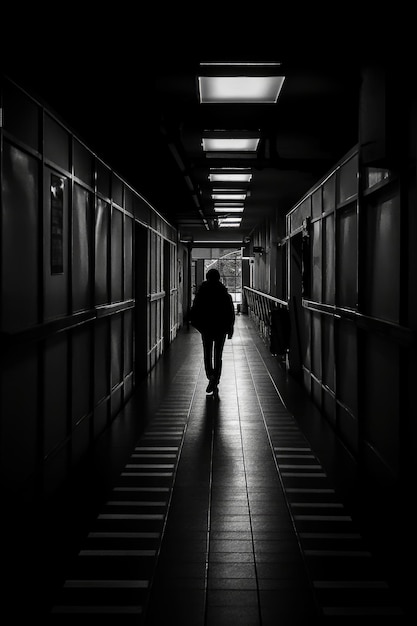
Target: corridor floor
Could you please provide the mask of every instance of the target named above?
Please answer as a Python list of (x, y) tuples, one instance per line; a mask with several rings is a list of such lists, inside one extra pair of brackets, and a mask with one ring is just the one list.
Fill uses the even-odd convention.
[[(56, 589), (48, 610), (49, 624), (74, 624), (84, 617), (92, 624), (134, 624), (138, 626), (262, 626), (322, 623), (351, 623), (359, 617), (374, 623), (398, 623), (403, 613), (387, 581), (380, 560), (370, 550), (315, 446), (285, 403), (280, 388), (286, 376), (257, 333), (250, 318), (238, 315), (233, 339), (226, 342), (218, 397), (207, 396), (200, 335), (194, 330), (181, 330), (177, 339), (146, 381), (146, 401), (139, 397), (130, 402), (116, 427), (120, 431), (105, 448), (110, 455), (116, 447), (123, 461), (109, 464), (108, 490), (98, 505), (85, 533), (80, 532), (78, 548), (64, 562), (63, 571), (56, 574)], [(140, 421), (144, 426), (139, 433), (130, 424)]]

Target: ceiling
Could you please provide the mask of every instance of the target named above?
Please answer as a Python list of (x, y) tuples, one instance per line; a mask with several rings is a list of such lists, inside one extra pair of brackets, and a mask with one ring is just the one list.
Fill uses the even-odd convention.
[[(251, 50), (247, 47), (205, 46), (204, 50), (197, 48), (186, 54), (169, 54), (163, 62), (158, 58), (148, 58), (140, 66), (130, 47), (115, 48), (109, 58), (101, 57), (94, 66), (85, 62), (67, 64), (61, 57), (58, 62), (39, 54), (30, 54), (6, 68), (6, 73), (48, 106), (99, 156), (145, 197), (169, 222), (178, 228), (182, 239), (196, 241), (242, 241), (269, 215), (284, 216), (297, 200), (358, 142), (358, 97), (360, 82), (360, 64), (356, 61), (305, 56), (301, 62), (299, 56), (270, 44)], [(197, 76), (214, 70), (200, 63), (220, 63), (280, 63), (276, 69), (285, 79), (277, 102), (272, 104), (199, 104)], [(241, 225), (237, 228), (219, 229), (210, 194), (212, 186), (208, 179), (209, 167), (251, 167), (253, 177), (247, 187), (249, 194), (245, 201)], [(209, 158), (203, 151), (201, 142), (204, 132), (217, 130), (238, 132), (250, 131), (260, 135), (258, 150), (248, 158)], [(230, 74), (231, 67), (214, 69)]]

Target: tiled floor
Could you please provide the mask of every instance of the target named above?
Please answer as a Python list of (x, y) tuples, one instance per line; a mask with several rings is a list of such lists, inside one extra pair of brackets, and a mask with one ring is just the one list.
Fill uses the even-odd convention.
[[(72, 538), (74, 558), (61, 559), (48, 612), (48, 624), (75, 624), (83, 616), (91, 623), (146, 626), (180, 625), (187, 626), (258, 626), (352, 622), (359, 617), (378, 623), (384, 618), (396, 624), (403, 614), (385, 578), (379, 558), (372, 554), (323, 464), (298, 421), (284, 403), (279, 384), (285, 384), (285, 375), (277, 376), (277, 365), (246, 316), (238, 316), (234, 338), (225, 345), (222, 377), (218, 397), (207, 397), (200, 336), (193, 330), (184, 330), (127, 409), (106, 449), (109, 455), (119, 451), (119, 462), (109, 461), (112, 468), (102, 482), (109, 489), (90, 512), (88, 522), (77, 533), (79, 545)], [(137, 423), (146, 420), (146, 427), (139, 432)], [(324, 441), (330, 432), (322, 427)]]

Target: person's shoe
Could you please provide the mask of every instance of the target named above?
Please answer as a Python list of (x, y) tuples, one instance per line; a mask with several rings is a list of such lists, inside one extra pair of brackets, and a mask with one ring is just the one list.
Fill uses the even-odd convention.
[(215, 379), (212, 377), (210, 377), (208, 385), (206, 389), (206, 394), (209, 395), (213, 393), (216, 387)]

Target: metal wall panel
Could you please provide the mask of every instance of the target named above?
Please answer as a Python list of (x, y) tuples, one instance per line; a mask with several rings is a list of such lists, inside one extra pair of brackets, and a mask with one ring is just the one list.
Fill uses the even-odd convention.
[(321, 302), (322, 300), (322, 239), (321, 232), (322, 223), (320, 219), (312, 224), (312, 247), (311, 251), (312, 257), (312, 277), (311, 296), (314, 301)]
[(68, 179), (46, 167), (44, 171), (44, 253), (43, 257), (44, 303), (44, 320), (51, 320), (69, 314), (68, 305), (69, 279), (68, 268), (68, 247), (69, 243), (68, 220)]
[(95, 304), (98, 305), (110, 302), (109, 301), (108, 265), (109, 245), (110, 204), (100, 199), (97, 199), (96, 209), (95, 230)]
[(335, 392), (335, 360), (334, 337), (334, 320), (332, 316), (324, 315), (322, 317), (322, 352), (323, 356), (322, 361), (322, 372), (323, 382), (331, 391)]
[(312, 357), (312, 373), (316, 376), (319, 381), (321, 381), (322, 375), (322, 344), (321, 321), (321, 315), (313, 313), (311, 321), (312, 322), (311, 329)]
[(399, 196), (394, 196), (383, 199), (379, 202), (366, 208), (366, 235), (365, 282), (363, 289), (366, 314), (377, 318), (399, 323), (400, 266), (400, 241)]
[(71, 333), (71, 351), (72, 383), (71, 387), (72, 395), (71, 403), (72, 415), (72, 427), (74, 427), (80, 419), (88, 414), (92, 411), (91, 400), (92, 376), (91, 377), (92, 351), (92, 328), (89, 324), (74, 329)]
[(336, 336), (336, 370), (337, 374), (336, 381), (337, 397), (350, 411), (353, 415), (358, 416), (358, 361), (357, 330), (355, 324), (349, 321), (343, 320), (336, 320), (335, 324)]
[(72, 308), (73, 312), (88, 309), (91, 305), (91, 264), (92, 260), (91, 239), (91, 219), (90, 215), (91, 207), (91, 197), (89, 192), (75, 184), (73, 194), (72, 229)]
[(109, 321), (107, 317), (96, 322), (94, 328), (94, 405), (98, 404), (104, 398), (109, 394), (110, 379), (109, 372), (109, 331), (108, 327)]
[(38, 305), (39, 285), (38, 273), (39, 235), (38, 178), (38, 166), (35, 159), (5, 141), (3, 147), (3, 186), (1, 242), (2, 246), (1, 271), (2, 330), (6, 332), (14, 332), (36, 325), (39, 321)]
[(68, 353), (67, 338), (66, 334), (61, 333), (51, 337), (45, 342), (44, 361), (44, 412), (43, 416), (44, 430), (44, 454), (48, 455), (65, 440), (68, 434), (68, 418), (67, 414), (68, 400), (68, 374), (67, 359)]
[[(36, 344), (23, 347), (16, 347), (7, 356), (2, 373), (0, 393), (1, 432), (0, 445), (2, 484), (13, 489), (17, 486), (24, 484), (28, 487), (27, 482), (35, 473), (40, 457), (40, 443), (38, 437), (38, 426), (40, 417), (38, 413), (39, 389), (38, 348)], [(22, 393), (22, 382), (24, 386), (24, 393)], [(20, 496), (24, 498), (23, 491)]]
[(113, 208), (111, 220), (111, 302), (120, 302), (123, 298), (123, 218), (123, 214), (118, 210)]
[(363, 354), (363, 371), (367, 372), (366, 385), (362, 386), (363, 404), (363, 415), (365, 419), (363, 426), (363, 433), (366, 440), (370, 445), (371, 449), (377, 450), (381, 460), (389, 466), (394, 473), (399, 472), (400, 402), (400, 369), (399, 365), (400, 353), (397, 345), (391, 343), (376, 335), (369, 335), (364, 343)]
[(323, 272), (323, 301), (328, 304), (335, 304), (335, 242), (334, 219), (334, 214), (331, 214), (323, 219), (324, 257)]
[(124, 292), (123, 297), (125, 301), (133, 298), (133, 219), (125, 215), (124, 222), (124, 274), (123, 272), (124, 280)]
[(46, 159), (63, 168), (66, 172), (70, 173), (70, 136), (67, 130), (62, 127), (58, 122), (46, 113), (44, 116), (44, 155)]
[(40, 131), (39, 133), (40, 108), (34, 101), (29, 98), (11, 83), (5, 81), (4, 85), (2, 106), (6, 113), (4, 116), (4, 127), (6, 131), (34, 150), (39, 150)]
[(337, 211), (337, 238), (336, 249), (337, 259), (336, 266), (337, 302), (339, 306), (351, 308), (355, 308), (358, 304), (357, 283), (358, 256), (357, 235), (357, 225), (356, 204), (346, 209)]
[(356, 154), (341, 166), (338, 172), (337, 199), (338, 204), (342, 203), (356, 196), (358, 191), (358, 155)]
[(124, 348), (124, 356), (123, 373), (124, 377), (128, 376), (133, 373), (133, 350), (134, 346), (133, 323), (133, 313), (131, 309), (123, 313), (123, 326)]
[(94, 159), (92, 153), (83, 145), (77, 140), (73, 139), (73, 168), (74, 176), (91, 188), (94, 189), (95, 180), (94, 169)]
[(119, 384), (122, 380), (123, 372), (123, 352), (122, 329), (122, 319), (121, 314), (111, 316), (111, 324), (110, 328), (111, 332), (111, 388), (113, 388)]

